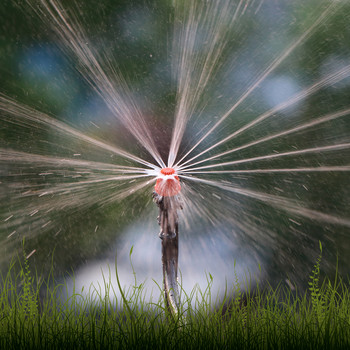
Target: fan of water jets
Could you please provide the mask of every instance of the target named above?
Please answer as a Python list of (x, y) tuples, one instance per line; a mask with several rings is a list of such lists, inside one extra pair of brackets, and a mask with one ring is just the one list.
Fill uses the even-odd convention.
[(154, 255), (158, 266), (156, 210), (150, 198), (160, 169), (166, 166), (173, 167), (180, 179), (183, 208), (180, 214), (180, 267), (185, 277), (196, 283), (193, 267), (201, 274), (208, 271), (230, 281), (235, 258), (241, 270), (261, 268), (272, 279), (303, 285), (318, 253), (318, 241), (322, 240), (325, 250), (324, 270), (328, 273), (334, 271), (338, 252), (340, 272), (348, 273), (350, 213), (349, 197), (350, 145), (350, 66), (347, 36), (350, 7), (345, 1), (271, 1), (239, 0), (153, 2), (148, 5), (80, 2), (74, 4), (51, 0), (28, 0), (15, 3), (6, 10), (20, 23), (15, 29), (7, 19), (1, 29), (9, 34), (5, 45), (4, 82), (0, 98), (1, 168), (0, 247), (2, 263), (6, 262), (25, 236), (28, 253), (40, 264), (55, 250), (55, 265), (59, 271), (76, 266), (89, 259), (111, 254), (111, 244), (122, 255), (133, 244), (141, 246), (136, 257), (148, 273)]

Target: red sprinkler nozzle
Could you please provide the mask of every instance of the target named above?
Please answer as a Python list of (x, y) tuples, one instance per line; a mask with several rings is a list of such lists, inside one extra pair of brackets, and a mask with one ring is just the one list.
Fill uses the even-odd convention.
[(164, 175), (171, 175), (175, 174), (175, 170), (172, 168), (167, 167), (162, 169), (161, 170), (160, 172)]
[(176, 174), (174, 169), (169, 167), (167, 167), (160, 170), (160, 173), (157, 179), (155, 187), (155, 190), (159, 195), (168, 197), (173, 196), (174, 196), (179, 193), (181, 189), (181, 185), (179, 179), (179, 178)]

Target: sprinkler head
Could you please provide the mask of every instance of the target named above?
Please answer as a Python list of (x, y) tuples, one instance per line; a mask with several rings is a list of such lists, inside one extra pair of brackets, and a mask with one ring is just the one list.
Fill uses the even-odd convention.
[(181, 189), (181, 185), (179, 179), (179, 178), (176, 174), (174, 169), (172, 168), (167, 167), (162, 169), (161, 169), (156, 182), (155, 188), (155, 192), (161, 196), (165, 197), (169, 197), (174, 196), (179, 193)]

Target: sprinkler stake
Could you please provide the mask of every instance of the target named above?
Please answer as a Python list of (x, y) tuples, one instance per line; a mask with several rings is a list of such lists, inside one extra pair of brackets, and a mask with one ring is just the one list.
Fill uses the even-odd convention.
[(178, 230), (178, 219), (177, 210), (182, 208), (182, 207), (177, 196), (168, 197), (166, 196), (161, 196), (154, 191), (152, 195), (154, 201), (159, 208), (158, 224), (160, 225), (160, 231), (159, 236), (162, 242), (162, 255), (163, 277), (163, 283), (167, 307), (171, 314), (178, 314), (180, 302), (177, 279), (178, 261), (178, 239), (179, 235)]

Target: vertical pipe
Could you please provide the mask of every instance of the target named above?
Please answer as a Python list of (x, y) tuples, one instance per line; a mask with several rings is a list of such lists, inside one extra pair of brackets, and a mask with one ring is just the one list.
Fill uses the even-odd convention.
[(179, 239), (177, 210), (182, 208), (176, 196), (169, 197), (165, 196), (161, 196), (154, 192), (153, 195), (153, 199), (159, 208), (158, 222), (160, 226), (160, 231), (159, 236), (162, 241), (162, 255), (163, 277), (163, 285), (167, 307), (171, 314), (176, 315), (179, 311), (180, 302), (177, 278), (178, 266), (178, 245)]

